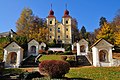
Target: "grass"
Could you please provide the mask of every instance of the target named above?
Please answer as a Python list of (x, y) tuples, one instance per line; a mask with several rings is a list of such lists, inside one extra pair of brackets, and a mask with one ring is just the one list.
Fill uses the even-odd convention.
[(39, 61), (42, 62), (40, 61), (47, 60), (62, 60), (61, 57), (61, 56), (65, 56), (69, 57), (70, 56), (75, 56), (73, 55), (42, 55), (42, 57), (40, 57)]
[[(97, 80), (120, 80), (120, 67), (95, 67), (89, 66), (91, 67), (86, 67), (82, 66), (84, 67), (79, 67), (71, 68), (69, 72), (70, 73), (68, 73), (64, 76), (67, 77), (69, 80), (69, 78), (73, 80), (90, 80), (88, 79)], [(44, 55), (39, 59), (40, 61), (47, 60), (61, 60), (61, 56), (64, 56), (62, 55)]]
[(62, 60), (61, 57), (63, 55), (43, 55), (39, 60), (40, 62), (44, 60)]
[(78, 67), (80, 68), (71, 68), (69, 72), (69, 73), (66, 74), (66, 77), (71, 78), (83, 79), (87, 79), (102, 80), (120, 80), (120, 67), (88, 67), (90, 68), (82, 67), (84, 68), (80, 67), (82, 68)]

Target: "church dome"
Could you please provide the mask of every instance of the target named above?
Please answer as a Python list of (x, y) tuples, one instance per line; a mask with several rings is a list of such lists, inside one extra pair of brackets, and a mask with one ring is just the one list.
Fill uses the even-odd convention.
[(69, 11), (67, 9), (64, 11), (64, 15), (69, 15)]
[(49, 15), (54, 15), (54, 11), (51, 9), (49, 13)]

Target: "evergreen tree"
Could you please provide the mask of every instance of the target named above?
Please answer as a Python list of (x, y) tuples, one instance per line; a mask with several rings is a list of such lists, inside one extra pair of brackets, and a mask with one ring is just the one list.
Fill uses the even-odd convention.
[(86, 38), (86, 34), (85, 36), (86, 32), (86, 30), (84, 26), (83, 25), (80, 31), (80, 34), (81, 38)]
[(106, 18), (105, 17), (101, 17), (100, 19), (99, 26), (103, 26), (105, 22), (107, 22)]

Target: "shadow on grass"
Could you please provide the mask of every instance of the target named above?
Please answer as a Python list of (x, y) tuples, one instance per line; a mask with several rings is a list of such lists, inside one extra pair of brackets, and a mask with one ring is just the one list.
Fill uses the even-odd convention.
[(68, 78), (64, 77), (66, 78), (55, 78), (50, 80), (91, 80), (93, 79), (83, 78)]

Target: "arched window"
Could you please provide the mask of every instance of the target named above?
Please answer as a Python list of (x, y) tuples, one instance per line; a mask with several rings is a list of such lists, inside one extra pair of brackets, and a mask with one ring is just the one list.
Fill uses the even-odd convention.
[(44, 46), (41, 46), (41, 50), (44, 50)]
[(30, 50), (31, 52), (32, 53), (36, 53), (36, 46), (31, 46)]
[(99, 61), (102, 62), (108, 62), (108, 52), (105, 50), (101, 50), (99, 53)]
[(80, 52), (85, 52), (85, 47), (86, 46), (82, 45), (80, 47)]
[(17, 58), (17, 53), (15, 52), (10, 52), (7, 57), (7, 62), (5, 63), (16, 64)]
[(74, 46), (74, 50), (77, 50), (77, 48), (78, 47)]

